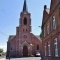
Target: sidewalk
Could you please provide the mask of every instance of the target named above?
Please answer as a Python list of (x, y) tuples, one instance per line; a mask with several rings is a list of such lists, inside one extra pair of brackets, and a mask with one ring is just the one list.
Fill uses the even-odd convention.
[(5, 56), (0, 56), (0, 59), (5, 58)]
[(5, 58), (1, 58), (0, 60), (7, 60)]
[[(41, 60), (40, 57), (25, 57), (23, 58), (12, 58), (9, 60)], [(0, 60), (8, 60), (10, 59), (2, 58)]]

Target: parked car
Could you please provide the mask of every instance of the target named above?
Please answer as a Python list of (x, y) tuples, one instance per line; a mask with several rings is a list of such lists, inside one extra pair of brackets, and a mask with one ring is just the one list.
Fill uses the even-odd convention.
[(40, 57), (40, 53), (38, 51), (36, 54), (36, 57)]

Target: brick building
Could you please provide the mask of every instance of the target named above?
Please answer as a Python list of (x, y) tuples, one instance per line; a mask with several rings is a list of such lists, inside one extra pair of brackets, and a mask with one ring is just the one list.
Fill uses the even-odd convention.
[(42, 42), (43, 46), (41, 47), (43, 47), (42, 54), (43, 60), (60, 60), (60, 0), (51, 0), (50, 10), (49, 7), (48, 9), (46, 5), (45, 4), (43, 14), (42, 27)]
[(10, 35), (7, 43), (7, 53), (6, 57), (10, 57), (8, 56), (13, 57), (19, 57), (28, 56), (32, 56), (36, 54), (37, 52), (41, 52), (41, 43), (42, 43), (40, 38), (38, 37), (40, 36), (36, 36), (32, 33), (31, 32), (31, 17), (30, 19), (31, 15), (28, 11), (27, 7), (26, 0), (24, 0), (24, 3), (22, 12), (20, 13), (19, 26), (16, 27), (16, 35)]

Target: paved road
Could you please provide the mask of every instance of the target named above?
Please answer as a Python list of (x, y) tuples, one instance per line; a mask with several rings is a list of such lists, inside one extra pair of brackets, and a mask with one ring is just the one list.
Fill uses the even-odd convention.
[[(38, 57), (29, 57), (27, 58), (21, 58), (9, 59), (12, 60), (40, 60), (42, 58)], [(1, 59), (0, 60), (10, 60), (8, 59), (3, 58)]]

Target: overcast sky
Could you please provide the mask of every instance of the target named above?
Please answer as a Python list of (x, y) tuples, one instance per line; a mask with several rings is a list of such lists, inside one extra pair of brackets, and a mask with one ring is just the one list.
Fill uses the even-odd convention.
[[(20, 12), (22, 11), (23, 7), (24, 0), (0, 0), (0, 47), (4, 47), (5, 51), (7, 49), (5, 49), (8, 39), (9, 35), (15, 35), (16, 33), (16, 27), (20, 25), (19, 24)], [(42, 24), (42, 19), (43, 13), (44, 5), (47, 5), (48, 9), (50, 6), (50, 0), (27, 0), (28, 11), (31, 13), (31, 20), (32, 32), (33, 34), (38, 35), (40, 34), (41, 30), (38, 26), (41, 26)]]

